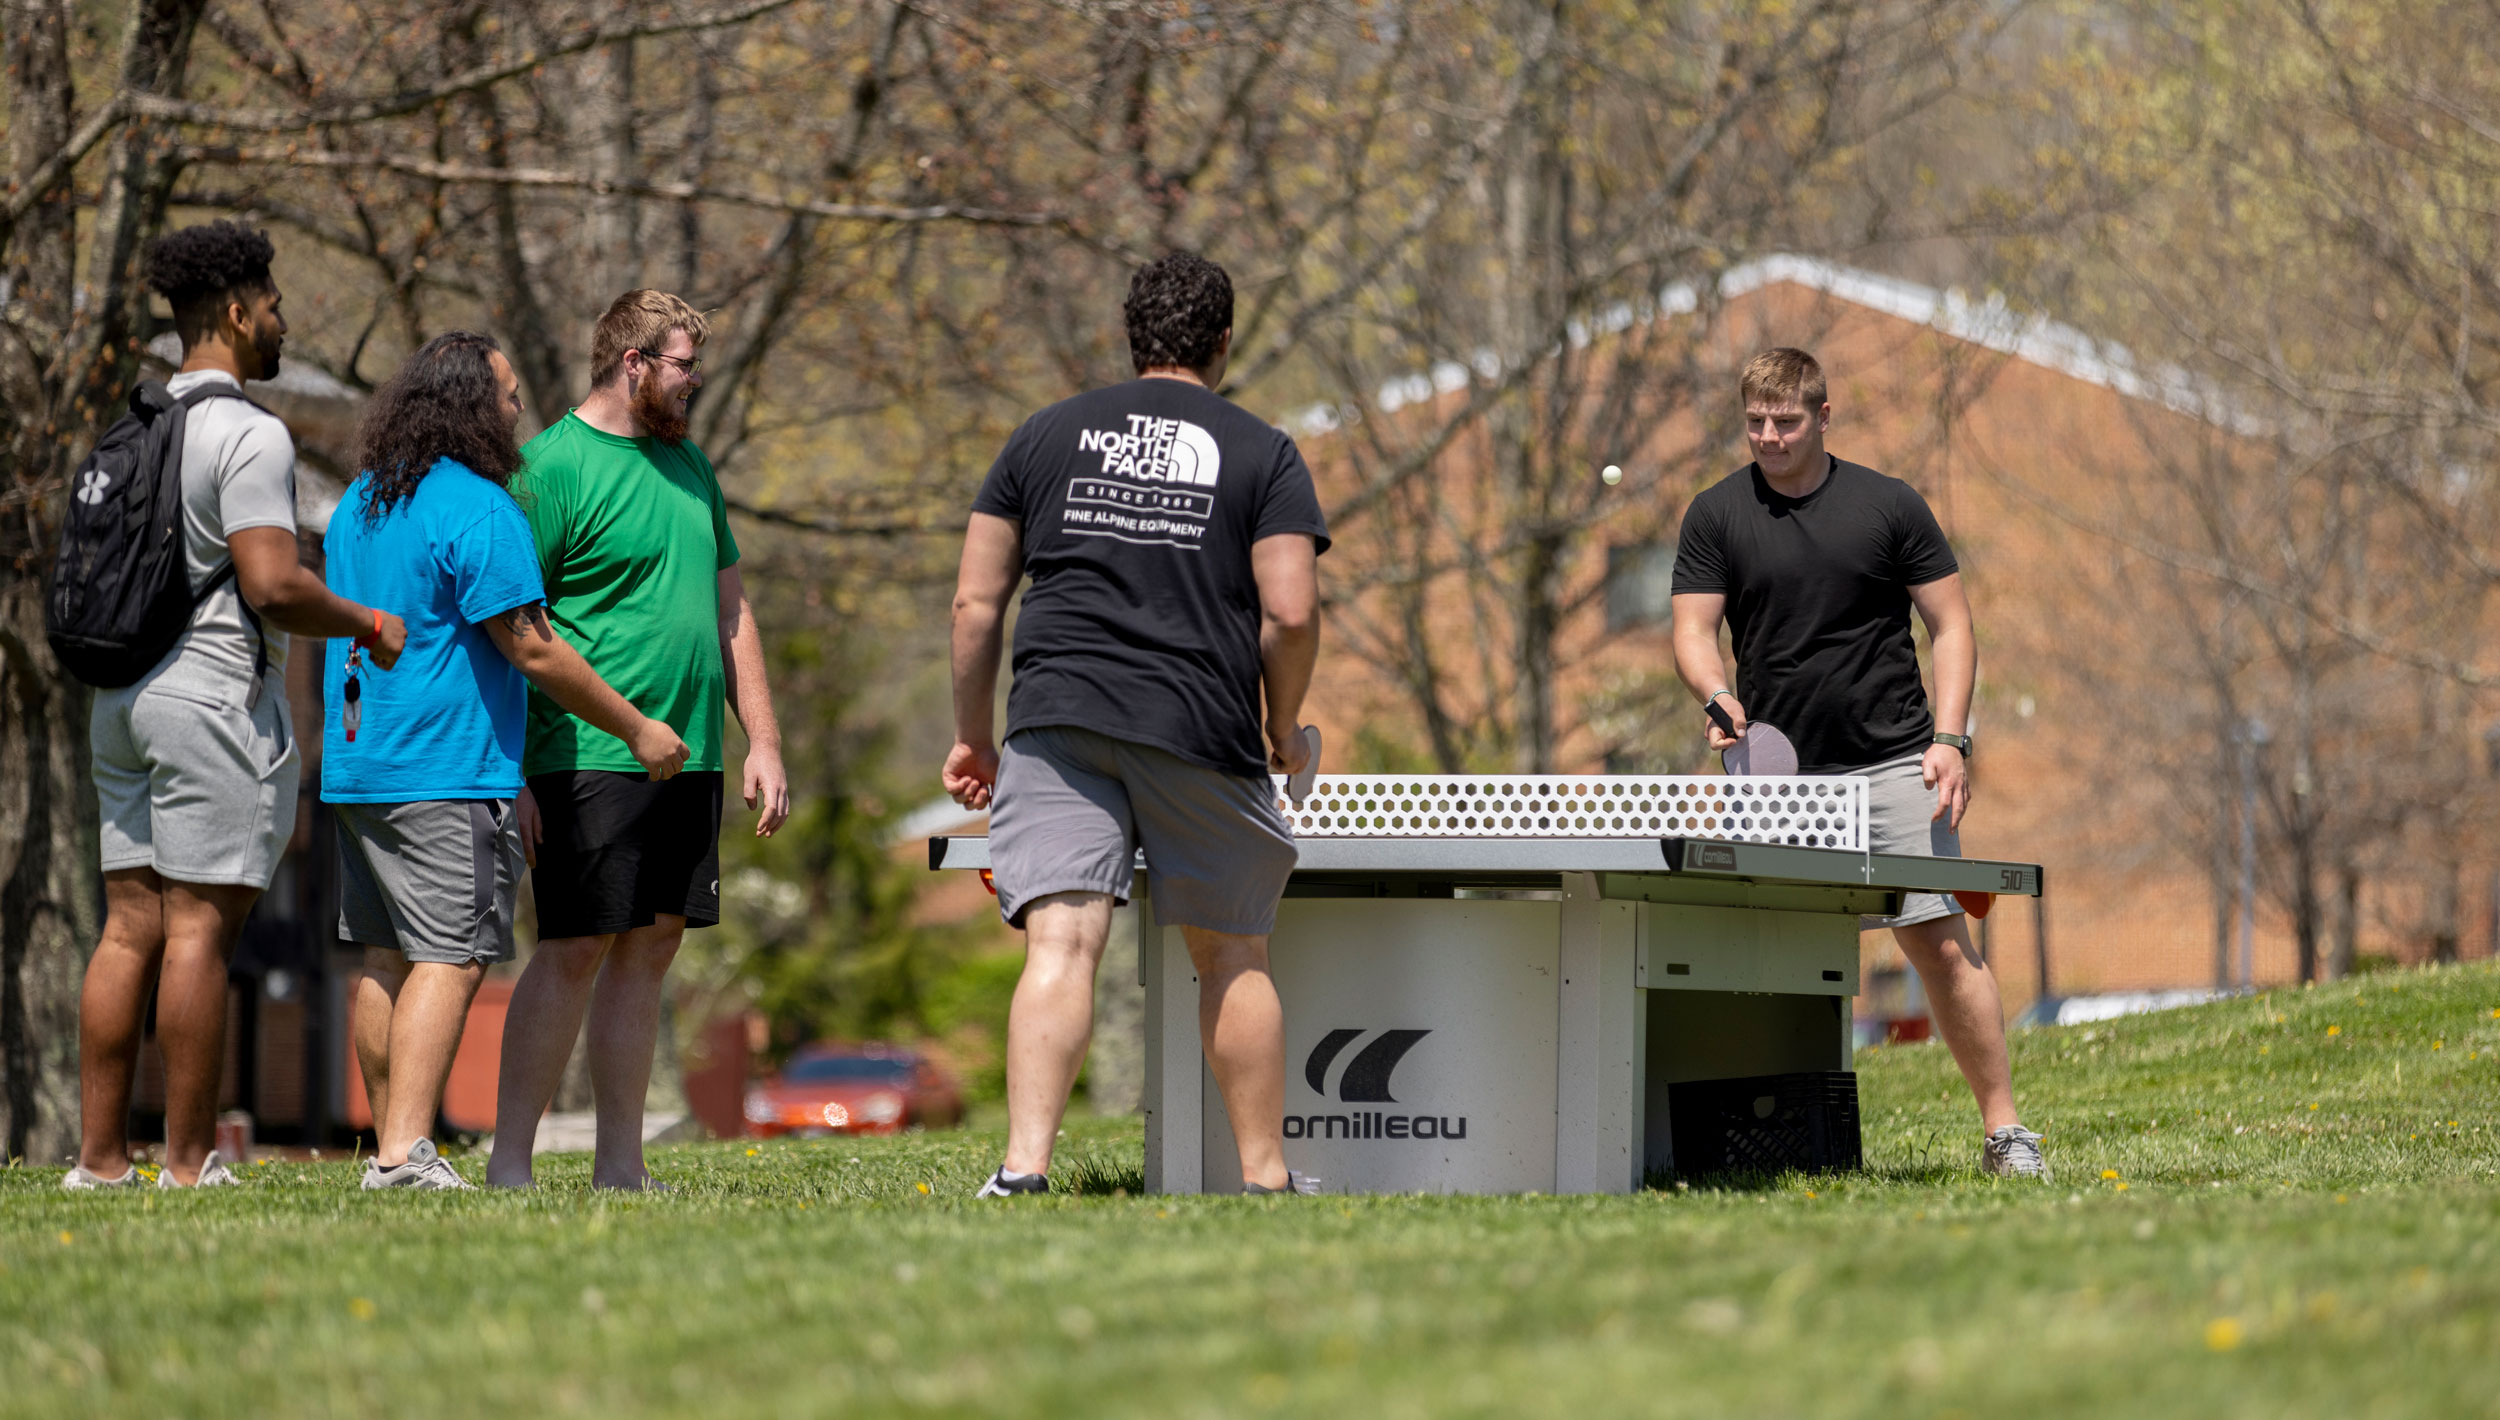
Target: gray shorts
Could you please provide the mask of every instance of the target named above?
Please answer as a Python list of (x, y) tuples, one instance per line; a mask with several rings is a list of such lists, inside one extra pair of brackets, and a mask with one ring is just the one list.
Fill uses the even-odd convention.
[[(1924, 753), (1861, 770), (1841, 772), (1862, 774), (1869, 779), (1869, 832), (1872, 853), (1948, 857), (1962, 856), (1957, 832), (1946, 818), (1935, 818), (1936, 791), (1921, 781)], [(1963, 909), (1949, 896), (1930, 893), (1906, 894), (1901, 912), (1894, 917), (1867, 916), (1860, 919), (1863, 930), (1914, 925), (1961, 913)]]
[(1272, 780), (1226, 775), (1162, 750), (1071, 726), (1019, 730), (1002, 749), (990, 827), (992, 873), (1002, 915), (1019, 928), (1026, 908), (1037, 899), (1062, 892), (1102, 892), (1124, 901), (1130, 892), (1135, 852), (1142, 845), (1157, 923), (1241, 935), (1266, 935), (1273, 927), (1278, 899), (1299, 856), (1289, 829), (1274, 802)]
[(106, 872), (145, 867), (176, 881), (266, 888), (295, 829), (300, 768), (282, 674), (271, 672), (255, 705), (249, 703), (250, 675), (177, 654), (132, 686), (95, 692), (90, 719), (91, 768), (99, 802), (101, 865)]
[(410, 962), (458, 964), (505, 961), (514, 957), (514, 914), (524, 857), (513, 800), (432, 800), (389, 803), (338, 803), (330, 805), (336, 822), (341, 904), (340, 937), (363, 946), (399, 949)]

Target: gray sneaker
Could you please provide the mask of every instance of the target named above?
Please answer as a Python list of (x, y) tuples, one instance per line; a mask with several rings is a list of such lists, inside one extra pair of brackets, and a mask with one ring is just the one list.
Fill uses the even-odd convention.
[(75, 1166), (64, 1175), (60, 1186), (67, 1191), (81, 1191), (132, 1187), (140, 1181), (135, 1166), (128, 1166), (123, 1174), (117, 1177), (107, 1177), (96, 1174), (82, 1166)]
[(160, 1167), (156, 1180), (156, 1186), (161, 1189), (196, 1187), (240, 1186), (242, 1181), (222, 1160), (218, 1153), (212, 1149), (205, 1157), (193, 1184), (185, 1185), (177, 1180), (170, 1166)]
[(1248, 1196), (1291, 1195), (1317, 1195), (1320, 1191), (1321, 1179), (1288, 1169), (1288, 1183), (1283, 1188), (1272, 1188), (1245, 1181), (1244, 1194)]
[(447, 1190), (466, 1190), (474, 1188), (439, 1153), (430, 1139), (420, 1138), (410, 1149), (406, 1162), (397, 1166), (381, 1166), (377, 1159), (369, 1159), (359, 1187), (368, 1190), (404, 1188), (428, 1191)]
[(1981, 1164), (1983, 1174), (2006, 1177), (2048, 1179), (2049, 1173), (2040, 1147), (2041, 1135), (2016, 1125), (2008, 1125), (1988, 1135), (1983, 1145)]

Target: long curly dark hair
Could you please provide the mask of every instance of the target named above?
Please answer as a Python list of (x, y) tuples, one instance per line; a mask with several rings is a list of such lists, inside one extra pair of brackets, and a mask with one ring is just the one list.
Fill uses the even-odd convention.
[(500, 348), (489, 334), (452, 330), (428, 341), (372, 396), (359, 428), (358, 464), (369, 481), (364, 515), (377, 524), (395, 505), (408, 499), (440, 458), (450, 458), (504, 487), (523, 464), (490, 357)]

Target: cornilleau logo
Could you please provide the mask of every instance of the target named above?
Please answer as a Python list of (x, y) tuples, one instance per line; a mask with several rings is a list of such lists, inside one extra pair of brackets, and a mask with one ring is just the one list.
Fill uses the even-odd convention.
[[(1405, 1055), (1430, 1032), (1426, 1030), (1396, 1029), (1382, 1032), (1374, 1042), (1354, 1057), (1340, 1077), (1338, 1098), (1347, 1102), (1396, 1103), (1389, 1089), (1392, 1074)], [(1305, 1077), (1314, 1092), (1326, 1097), (1326, 1074), (1332, 1062), (1346, 1047), (1366, 1033), (1360, 1029), (1342, 1028), (1330, 1031), (1314, 1048), (1305, 1063)]]
[[(1464, 1116), (1409, 1115), (1361, 1111), (1350, 1113), (1284, 1117), (1284, 1136), (1289, 1139), (1465, 1139), (1467, 1122)], [(1423, 1029), (1385, 1029), (1351, 1058), (1338, 1076), (1336, 1098), (1347, 1103), (1398, 1103), (1391, 1091), (1392, 1077), (1402, 1059), (1431, 1032)], [(1304, 1078), (1312, 1091), (1324, 1099), (1328, 1097), (1328, 1074), (1338, 1057), (1369, 1032), (1359, 1028), (1332, 1029), (1315, 1045), (1305, 1061)]]

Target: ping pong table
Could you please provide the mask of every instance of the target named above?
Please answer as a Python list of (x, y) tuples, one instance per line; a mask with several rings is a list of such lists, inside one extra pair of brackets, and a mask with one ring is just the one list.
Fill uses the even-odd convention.
[[(1280, 799), (1300, 849), (1269, 946), (1287, 1029), (1286, 1157), (1333, 1192), (1625, 1192), (1678, 1170), (1677, 1139), (1696, 1149), (1692, 1112), (1712, 1082), (1816, 1082), (1815, 1108), (1847, 1122), (1840, 1162), (1856, 1159), (1849, 1000), (1857, 993), (1860, 917), (1894, 915), (1910, 892), (2038, 896), (2044, 871), (2034, 864), (1869, 853), (1865, 779), (1857, 777), (1323, 775), (1301, 805)], [(1153, 922), (1142, 861), (1135, 883), (1146, 1007), (1146, 1188), (1163, 1193), (1237, 1192), (1241, 1173), (1220, 1097), (1198, 1047), (1196, 981), (1180, 931)], [(986, 838), (931, 839), (932, 869), (987, 869)], [(1754, 1111), (1790, 1110), (1780, 1085), (1760, 1083)]]

